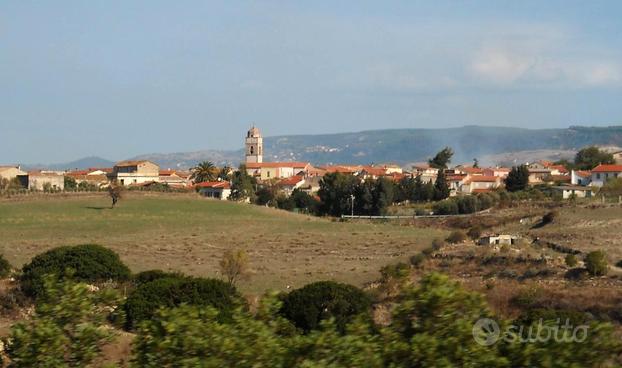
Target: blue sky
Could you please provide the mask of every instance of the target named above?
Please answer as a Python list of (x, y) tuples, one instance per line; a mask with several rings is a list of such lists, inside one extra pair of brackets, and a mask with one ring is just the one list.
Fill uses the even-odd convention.
[(616, 1), (282, 1), (46, 1), (3, 0), (0, 5), (0, 163), (66, 161), (93, 154), (116, 160), (144, 153), (240, 148), (244, 131), (255, 122), (266, 135), (329, 133), (387, 128), (429, 128), (459, 126), (469, 124), (532, 127), (565, 127), (571, 125), (613, 125), (622, 123), (622, 2)]

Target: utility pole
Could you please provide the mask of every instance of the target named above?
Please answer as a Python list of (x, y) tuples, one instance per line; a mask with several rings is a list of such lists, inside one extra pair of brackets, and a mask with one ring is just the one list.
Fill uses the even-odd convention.
[(354, 202), (355, 198), (354, 194), (351, 194), (350, 199), (351, 197), (351, 215), (353, 218), (354, 214)]

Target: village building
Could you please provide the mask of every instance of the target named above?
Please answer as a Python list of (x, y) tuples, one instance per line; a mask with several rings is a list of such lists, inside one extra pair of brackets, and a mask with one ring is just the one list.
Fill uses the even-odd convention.
[(302, 187), (306, 182), (304, 176), (300, 175), (297, 175), (281, 180), (277, 185), (285, 195), (289, 196), (294, 190)]
[(175, 188), (184, 188), (190, 185), (190, 174), (189, 172), (167, 169), (169, 170), (159, 170), (159, 182)]
[(245, 140), (245, 163), (248, 164), (263, 163), (263, 138), (259, 129), (253, 126), (247, 133)]
[(439, 169), (431, 167), (428, 163), (417, 163), (413, 165), (412, 164), (413, 176), (420, 176), (423, 183), (427, 183), (431, 181), (435, 181), (438, 174)]
[(512, 245), (517, 244), (520, 239), (520, 237), (513, 235), (503, 234), (498, 235), (493, 235), (485, 236), (479, 239), (478, 244), (483, 245)]
[(199, 194), (206, 197), (221, 200), (226, 200), (230, 198), (231, 192), (231, 184), (227, 181), (215, 181), (213, 182), (204, 182), (195, 184), (195, 188), (197, 189)]
[(507, 168), (499, 167), (495, 167), (493, 168), (484, 168), (482, 174), (482, 175), (487, 176), (495, 176), (504, 179), (508, 176), (511, 169)]
[(113, 167), (113, 171), (110, 175), (110, 179), (121, 185), (126, 186), (141, 184), (152, 182), (159, 182), (160, 178), (159, 174), (160, 170), (158, 165), (152, 162), (145, 160), (138, 160), (134, 161), (123, 161), (118, 163)]
[(20, 166), (0, 166), (0, 179), (4, 179), (10, 181), (17, 180), (22, 188), (28, 188), (28, 172), (22, 171)]
[(490, 192), (497, 188), (501, 187), (502, 183), (502, 179), (500, 177), (477, 175), (471, 176), (464, 180), (464, 183), (460, 187), (460, 192), (467, 194), (474, 194)]
[(622, 165), (612, 164), (600, 164), (591, 171), (591, 185), (598, 186), (603, 186), (608, 180), (617, 178), (622, 176)]
[(529, 174), (529, 184), (532, 185), (542, 184), (546, 183), (548, 179), (551, 175), (551, 170), (543, 167), (538, 167), (535, 165), (533, 165), (528, 168)]
[(560, 194), (563, 199), (576, 198), (587, 198), (592, 197), (593, 193), (593, 188), (585, 186), (569, 185), (565, 185), (561, 186), (552, 186), (553, 191)]
[(28, 173), (28, 189), (31, 190), (44, 191), (48, 190), (59, 191), (64, 190), (64, 176), (62, 173), (50, 171), (32, 171)]
[(591, 181), (591, 171), (576, 170), (572, 170), (571, 173), (571, 182), (569, 182), (573, 185), (577, 185), (584, 186), (590, 185)]
[(614, 159), (616, 164), (622, 164), (622, 151), (616, 151), (611, 153)]
[(264, 162), (260, 163), (247, 163), (246, 168), (248, 175), (254, 176), (263, 181), (267, 181), (277, 179), (289, 178), (295, 175), (306, 175), (307, 171), (312, 167), (309, 162)]

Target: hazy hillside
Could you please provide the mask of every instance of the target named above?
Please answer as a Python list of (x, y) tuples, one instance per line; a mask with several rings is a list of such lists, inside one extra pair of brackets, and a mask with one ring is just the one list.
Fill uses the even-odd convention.
[(23, 165), (25, 169), (37, 169), (60, 170), (65, 170), (84, 169), (93, 168), (110, 167), (115, 164), (113, 161), (107, 160), (100, 157), (93, 156), (87, 157), (73, 161), (64, 163), (50, 164), (29, 164)]
[[(392, 162), (404, 165), (419, 161), (425, 161), (439, 150), (446, 146), (452, 147), (455, 152), (454, 163), (470, 162), (473, 158), (477, 158), (484, 164), (521, 162), (542, 159), (555, 159), (572, 157), (576, 150), (587, 145), (622, 146), (622, 126), (602, 127), (572, 127), (565, 129), (544, 129), (540, 130), (519, 128), (467, 126), (465, 127), (441, 129), (414, 129), (382, 130), (320, 135), (301, 135), (268, 137), (264, 139), (264, 161), (308, 161), (316, 164), (339, 163), (354, 163), (359, 164)], [(240, 134), (240, 147), (236, 150), (207, 150), (191, 152), (145, 154), (131, 158), (155, 161), (163, 168), (189, 168), (204, 160), (210, 160), (219, 165), (226, 164), (236, 166), (243, 160), (243, 134)], [(72, 162), (50, 165), (27, 165), (31, 167), (45, 167), (55, 169), (67, 169), (112, 166), (113, 162), (96, 157), (91, 157)]]
[[(545, 157), (550, 158), (571, 156), (573, 151), (587, 145), (622, 145), (622, 126), (604, 127), (572, 127), (565, 129), (545, 129), (539, 130), (518, 128), (467, 126), (466, 127), (442, 129), (408, 129), (367, 131), (352, 133), (266, 137), (264, 141), (265, 161), (292, 160), (310, 161), (317, 164), (332, 163), (374, 163), (392, 162), (404, 164), (425, 160), (445, 146), (451, 146), (456, 152), (454, 162), (467, 162), (476, 157), (482, 160), (494, 160), (501, 154), (530, 151), (528, 155), (517, 155), (517, 157)], [(219, 151), (211, 150), (187, 153), (157, 154), (139, 156), (138, 158), (154, 160), (164, 167), (189, 167), (199, 161), (209, 159), (218, 164), (226, 163), (236, 165), (243, 159), (243, 150)], [(508, 160), (508, 155), (503, 155), (504, 162)], [(241, 136), (240, 147), (244, 144)]]

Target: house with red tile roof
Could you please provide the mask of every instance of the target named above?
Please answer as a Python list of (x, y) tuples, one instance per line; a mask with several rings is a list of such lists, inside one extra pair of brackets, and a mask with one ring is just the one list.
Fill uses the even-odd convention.
[(188, 172), (169, 169), (167, 170), (159, 170), (159, 181), (170, 186), (175, 187), (187, 187), (191, 185), (190, 179), (190, 173)]
[(306, 183), (305, 179), (303, 175), (296, 175), (291, 177), (283, 179), (276, 184), (283, 192), (285, 194), (289, 196), (296, 189), (301, 187)]
[(591, 171), (581, 170), (572, 170), (571, 173), (571, 184), (574, 185), (588, 186), (591, 182)]
[(603, 186), (608, 180), (617, 178), (622, 176), (622, 165), (616, 164), (600, 164), (591, 171), (591, 185), (598, 186)]
[(230, 198), (231, 192), (231, 184), (227, 181), (215, 181), (211, 182), (203, 182), (195, 184), (194, 186), (197, 190), (199, 194), (208, 198), (216, 199), (221, 200), (226, 200)]

